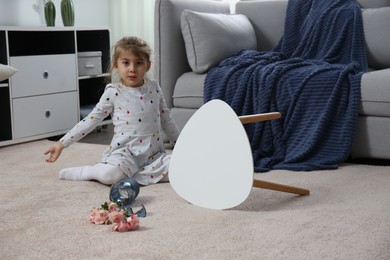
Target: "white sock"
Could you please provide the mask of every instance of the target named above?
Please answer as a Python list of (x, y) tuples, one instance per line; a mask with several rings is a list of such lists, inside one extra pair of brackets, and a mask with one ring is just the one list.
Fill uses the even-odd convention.
[(82, 174), (84, 167), (88, 167), (89, 166), (84, 166), (82, 167), (74, 167), (62, 169), (59, 173), (59, 178), (65, 180), (80, 181), (89, 180), (83, 178)]
[(91, 166), (87, 166), (67, 168), (64, 169), (59, 172), (59, 178), (66, 180), (79, 181), (96, 180), (104, 184), (109, 185), (113, 184), (127, 177), (120, 169), (112, 165), (103, 163), (98, 163)]

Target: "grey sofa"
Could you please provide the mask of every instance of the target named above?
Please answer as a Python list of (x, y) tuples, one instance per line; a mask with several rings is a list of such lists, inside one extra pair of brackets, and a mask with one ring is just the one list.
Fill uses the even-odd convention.
[[(367, 158), (390, 159), (390, 25), (390, 0), (358, 0), (362, 7), (369, 71), (363, 75), (361, 83), (362, 92), (360, 113), (359, 115), (356, 135), (351, 154), (352, 158)], [(193, 68), (186, 48), (181, 23), (183, 10), (191, 10), (203, 13), (230, 13), (229, 5), (223, 1), (203, 0), (156, 0), (155, 9), (155, 60), (157, 68), (156, 77), (162, 88), (168, 105), (171, 109), (171, 113), (179, 128), (182, 129), (191, 116), (203, 103), (203, 84), (207, 71), (200, 71)], [(279, 0), (255, 1), (238, 1), (235, 7), (236, 13), (245, 15), (252, 25), (257, 44), (255, 48), (260, 51), (273, 49), (283, 34), (285, 13), (287, 6), (287, 0)], [(227, 45), (221, 44), (218, 48), (224, 49)], [(203, 39), (206, 44), (211, 39)], [(245, 39), (241, 39), (245, 46)]]

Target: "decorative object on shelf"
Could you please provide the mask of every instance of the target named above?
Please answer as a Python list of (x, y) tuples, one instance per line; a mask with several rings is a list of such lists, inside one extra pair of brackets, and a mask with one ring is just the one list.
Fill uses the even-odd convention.
[(55, 26), (56, 11), (54, 3), (50, 0), (45, 4), (44, 12), (45, 14), (45, 19), (47, 27), (48, 26)]
[(61, 13), (62, 19), (64, 26), (74, 26), (74, 5), (72, 0), (62, 0), (61, 3)]
[(14, 68), (10, 66), (2, 64), (0, 64), (0, 82), (9, 78), (17, 72), (17, 69)]
[(102, 74), (102, 52), (100, 51), (94, 51), (90, 52), (78, 52), (78, 68), (79, 76), (96, 76)]
[(44, 14), (45, 4), (45, 0), (36, 0), (36, 4), (35, 2), (32, 6), (34, 10), (39, 16), (40, 24), (42, 25), (46, 25)]

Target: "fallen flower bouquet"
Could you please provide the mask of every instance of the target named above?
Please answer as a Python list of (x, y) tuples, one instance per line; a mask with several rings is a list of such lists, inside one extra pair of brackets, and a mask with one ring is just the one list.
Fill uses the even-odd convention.
[[(106, 224), (111, 226), (113, 231), (122, 232), (137, 230), (139, 227), (139, 219), (137, 215), (133, 213), (131, 209), (129, 213), (129, 211), (120, 207), (117, 203), (112, 202), (108, 203), (106, 202), (99, 208), (93, 208), (88, 218), (89, 223), (101, 225)], [(141, 209), (144, 210), (144, 207)]]

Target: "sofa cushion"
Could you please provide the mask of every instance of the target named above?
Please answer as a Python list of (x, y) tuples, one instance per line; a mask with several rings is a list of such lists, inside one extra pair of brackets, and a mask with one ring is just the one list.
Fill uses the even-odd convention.
[(241, 1), (237, 2), (236, 7), (236, 12), (242, 14), (246, 15), (251, 22), (256, 34), (257, 40), (257, 50), (262, 51), (268, 51), (272, 49), (276, 46), (283, 34), (284, 30), (284, 24), (285, 16), (287, 8), (288, 1), (282, 1)]
[(186, 9), (190, 9), (195, 11), (204, 12), (229, 13), (229, 3), (218, 1), (201, 1), (195, 0), (191, 1), (183, 0), (155, 0), (154, 23), (155, 23), (154, 30), (154, 59), (156, 70), (154, 74), (162, 89), (168, 108), (172, 107), (173, 103), (172, 97), (174, 88), (177, 78), (185, 72), (192, 71), (188, 63), (180, 22), (182, 12)]
[(361, 103), (360, 114), (367, 116), (390, 117), (390, 88), (389, 84), (390, 80), (390, 68), (387, 69), (372, 71), (363, 74), (361, 81)]
[(171, 116), (173, 120), (174, 120), (179, 131), (181, 131), (184, 127), (187, 122), (191, 117), (197, 110), (198, 109), (172, 107), (174, 108), (171, 108)]
[(199, 74), (192, 72), (188, 72), (179, 77), (176, 83), (173, 95), (173, 103), (175, 107), (187, 108), (191, 108), (195, 109), (200, 108), (203, 104), (203, 91), (204, 81), (207, 74)]
[(369, 66), (377, 69), (386, 68), (390, 67), (390, 53), (389, 49), (390, 43), (390, 7), (384, 7), (380, 8), (363, 9), (362, 13), (363, 17), (363, 22), (365, 34), (365, 38), (367, 47), (367, 54), (368, 62)]
[(359, 3), (362, 8), (375, 8), (387, 6), (390, 6), (390, 0), (358, 0)]
[(181, 27), (186, 49), (187, 56), (189, 64), (192, 70), (197, 73), (205, 73), (210, 68), (225, 58), (229, 57), (242, 49), (257, 49), (257, 42), (255, 32), (249, 20), (245, 15), (239, 14), (221, 14), (197, 12), (186, 10), (181, 14)]

